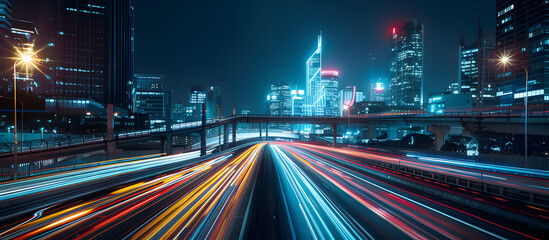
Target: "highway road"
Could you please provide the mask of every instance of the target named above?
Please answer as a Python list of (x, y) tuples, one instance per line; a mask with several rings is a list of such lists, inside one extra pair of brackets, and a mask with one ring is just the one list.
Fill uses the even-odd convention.
[[(0, 239), (209, 239), (213, 238), (226, 239), (421, 239), (542, 239), (546, 232), (516, 221), (504, 220), (494, 215), (442, 200), (427, 194), (376, 176), (372, 171), (411, 181), (423, 182), (411, 176), (396, 173), (365, 164), (372, 155), (387, 158), (391, 156), (350, 149), (336, 148), (311, 144), (284, 142), (262, 142), (241, 149), (216, 155), (157, 176), (103, 190), (88, 196), (51, 205), (26, 217), (19, 217), (0, 223)], [(540, 218), (548, 216), (549, 210), (542, 207), (530, 208), (509, 201), (506, 210)], [(438, 188), (451, 194), (469, 195), (485, 203), (494, 202), (494, 206), (502, 206), (501, 202), (489, 195), (477, 194), (448, 186)], [(14, 194), (25, 190), (22, 184), (12, 183)], [(175, 160), (182, 155), (172, 155), (158, 158)], [(440, 186), (430, 182), (422, 183)]]

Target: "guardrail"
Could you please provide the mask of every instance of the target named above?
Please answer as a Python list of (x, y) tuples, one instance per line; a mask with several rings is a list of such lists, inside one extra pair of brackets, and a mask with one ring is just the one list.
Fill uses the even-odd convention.
[(504, 170), (503, 166), (491, 165), (502, 168), (502, 171), (490, 168), (491, 164), (484, 164), (470, 163), (478, 166), (474, 168), (468, 168), (464, 166), (453, 166), (443, 164), (437, 165), (428, 165), (421, 162), (415, 163), (414, 158), (389, 156), (391, 157), (372, 157), (368, 160), (369, 164), (375, 166), (394, 171), (400, 174), (422, 178), (437, 182), (441, 184), (448, 184), (477, 191), (489, 193), (533, 204), (549, 206), (549, 193), (545, 189), (549, 183), (548, 176), (549, 171), (508, 167), (510, 169)]

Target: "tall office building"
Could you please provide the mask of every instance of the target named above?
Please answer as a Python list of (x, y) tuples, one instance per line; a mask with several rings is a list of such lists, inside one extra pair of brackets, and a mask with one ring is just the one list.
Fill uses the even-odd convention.
[[(478, 43), (468, 46), (460, 45), (459, 56), (458, 90), (457, 88), (458, 94), (471, 94), (473, 102), (473, 106), (480, 107), (484, 105), (482, 100), (491, 98), (493, 94), (491, 91), (491, 73), (494, 57), (494, 47), (486, 46), (485, 41), (480, 48)], [(448, 89), (454, 94), (454, 89)]]
[(342, 106), (340, 110), (341, 114), (341, 116), (343, 116), (348, 113), (346, 111), (351, 112), (355, 102), (356, 98), (356, 86), (346, 86), (340, 93), (340, 105)]
[(210, 86), (206, 93), (207, 114), (207, 118), (217, 118), (220, 116), (219, 107), (221, 107), (222, 101), (222, 97), (220, 88), (216, 86)]
[(322, 46), (322, 33), (318, 37), (318, 43), (317, 48), (311, 56), (306, 62), (306, 102), (304, 107), (305, 111), (305, 115), (310, 116), (323, 116), (325, 108), (325, 97), (321, 82)]
[[(292, 103), (290, 87), (287, 83), (278, 83), (270, 85), (270, 93), (267, 97), (268, 114), (274, 116), (287, 116), (291, 115), (292, 111), (291, 107)], [(271, 126), (276, 127), (280, 129), (286, 130), (290, 130), (290, 124), (271, 124)]]
[(291, 115), (294, 116), (303, 116), (304, 114), (304, 110), (303, 110), (305, 98), (305, 91), (303, 90), (291, 90)]
[(12, 0), (0, 0), (0, 33), (6, 33), (11, 31), (12, 23)]
[[(547, 14), (549, 11), (549, 2), (542, 0), (496, 0), (496, 52), (507, 55), (518, 65), (508, 65), (499, 69), (495, 79), (496, 87), (496, 97), (500, 106), (506, 106), (519, 105), (523, 104), (527, 91), (528, 101), (529, 104), (543, 104), (549, 102), (549, 40), (548, 35), (549, 21), (547, 21)], [(525, 82), (526, 72), (518, 64), (522, 65), (528, 69), (528, 89), (526, 89)]]
[(165, 91), (162, 84), (163, 75), (157, 74), (135, 74), (135, 109), (137, 113), (149, 115), (150, 125), (151, 128), (157, 128), (165, 125), (168, 115), (172, 112), (170, 108), (172, 95), (170, 91)]
[[(109, 0), (106, 6), (108, 11), (106, 16), (107, 18), (108, 53), (107, 64), (108, 62), (107, 89), (107, 103), (118, 107), (128, 111), (132, 111), (132, 82), (134, 74), (134, 8), (133, 4), (134, 0)], [(88, 12), (93, 13), (94, 7), (93, 3), (97, 2), (97, 0), (88, 0)]]
[(421, 108), (423, 104), (423, 37), (424, 39), (423, 24), (417, 23), (417, 19), (414, 19), (413, 22), (407, 22), (401, 28), (394, 27), (392, 30), (392, 46), (391, 50), (392, 60), (390, 69), (391, 75), (390, 90), (391, 94), (389, 103), (394, 106), (404, 106), (412, 108)]
[(131, 112), (132, 105), (133, 53), (133, 0), (118, 1), (102, 0), (87, 0), (83, 1), (75, 0), (49, 0), (48, 9), (49, 13), (47, 35), (48, 46), (43, 53), (51, 59), (48, 63), (50, 72), (48, 74), (54, 83), (54, 89), (46, 101), (47, 109), (62, 115), (80, 115), (92, 105), (101, 107), (100, 114), (105, 114), (106, 104), (113, 104), (116, 111), (123, 115)]
[(174, 124), (183, 123), (185, 122), (185, 105), (182, 103), (175, 103), (173, 104), (172, 113), (172, 121)]
[(321, 81), (322, 91), (325, 99), (324, 116), (340, 116), (340, 106), (338, 100), (338, 91), (339, 81), (338, 77), (340, 72), (333, 70), (321, 70)]
[(201, 85), (194, 85), (190, 87), (189, 102), (187, 106), (185, 106), (184, 112), (185, 118), (185, 122), (198, 121), (201, 119), (201, 105), (206, 102), (206, 93), (203, 89)]
[(270, 93), (267, 97), (267, 101), (269, 106), (268, 111), (268, 115), (281, 116), (290, 116), (292, 111), (291, 106), (292, 103), (290, 87), (287, 83), (277, 83), (270, 86)]
[(386, 82), (381, 79), (379, 79), (379, 80), (371, 82), (370, 85), (370, 100), (368, 101), (375, 101), (384, 102), (386, 99), (386, 95), (387, 91), (386, 86)]

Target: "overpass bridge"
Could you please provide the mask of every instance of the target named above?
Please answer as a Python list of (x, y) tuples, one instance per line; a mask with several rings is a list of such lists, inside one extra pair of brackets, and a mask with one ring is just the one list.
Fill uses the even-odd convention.
[[(250, 115), (237, 115), (218, 118), (184, 123), (171, 124), (166, 127), (132, 132), (118, 132), (110, 131), (112, 135), (105, 134), (101, 136), (89, 138), (61, 140), (51, 143), (42, 141), (23, 143), (22, 154), (34, 152), (46, 151), (90, 145), (107, 144), (113, 145), (121, 143), (153, 138), (160, 139), (162, 152), (171, 153), (173, 135), (190, 134), (199, 134), (201, 138), (201, 144), (202, 154), (205, 154), (206, 146), (206, 134), (208, 129), (219, 128), (224, 130), (220, 134), (223, 138), (222, 145), (224, 149), (228, 148), (230, 135), (232, 135), (232, 142), (236, 141), (237, 123), (259, 124), (259, 138), (263, 137), (263, 130), (265, 137), (269, 137), (269, 129), (268, 124), (275, 123), (302, 124), (317, 124), (330, 126), (333, 130), (333, 144), (336, 143), (338, 125), (346, 125), (361, 126), (367, 129), (367, 139), (373, 139), (377, 128), (384, 127), (388, 128), (403, 126), (425, 126), (428, 132), (433, 134), (435, 141), (435, 149), (439, 151), (449, 131), (460, 132), (464, 135), (473, 135), (484, 132), (503, 133), (523, 133), (524, 117), (521, 113), (509, 112), (480, 112), (455, 112), (444, 114), (406, 113), (394, 113), (359, 115), (355, 115), (340, 117), (288, 116)], [(529, 111), (528, 118), (529, 131), (538, 135), (549, 135), (549, 111)], [(5, 143), (7, 151), (3, 155), (14, 155), (9, 143)]]

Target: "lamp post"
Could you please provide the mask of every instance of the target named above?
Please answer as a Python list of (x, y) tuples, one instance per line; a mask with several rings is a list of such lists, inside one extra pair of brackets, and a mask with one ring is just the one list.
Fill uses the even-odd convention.
[(21, 107), (21, 140), (21, 153), (23, 150), (23, 145), (24, 137), (23, 133), (24, 133), (23, 129), (24, 117), (23, 115), (24, 109), (23, 101), (19, 100), (21, 99), (17, 99), (3, 96), (0, 96), (0, 98), (2, 98), (17, 101), (20, 103)]
[(524, 136), (525, 134), (524, 142), (525, 148), (524, 153), (524, 157), (525, 167), (528, 167), (528, 74), (529, 76), (528, 70), (524, 65), (518, 64), (513, 64), (511, 63), (511, 59), (507, 56), (503, 56), (500, 60), (504, 65), (508, 64), (515, 65), (516, 65), (523, 68), (525, 72), (525, 83), (524, 102), (524, 106), (525, 110), (524, 117)]
[(31, 64), (32, 66), (33, 57), (34, 53), (24, 53), (26, 54), (21, 54), (15, 59), (13, 67), (13, 88), (14, 98), (13, 96), (14, 102), (14, 180), (17, 180), (18, 160), (17, 162), (18, 149), (17, 151), (18, 146), (17, 131), (17, 73), (16, 69), (18, 64)]

